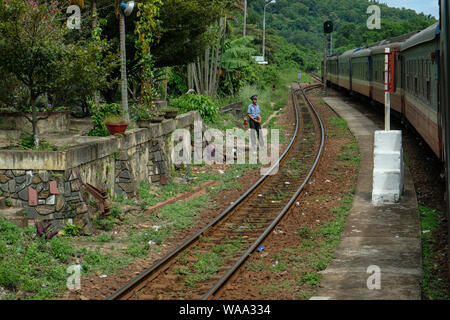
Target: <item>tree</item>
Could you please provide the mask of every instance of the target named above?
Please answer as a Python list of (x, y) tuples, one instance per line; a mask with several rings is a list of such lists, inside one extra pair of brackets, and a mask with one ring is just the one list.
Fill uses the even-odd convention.
[(159, 41), (155, 41), (151, 48), (152, 53), (156, 67), (160, 67), (180, 65), (195, 61), (197, 57), (203, 54), (206, 47), (210, 45), (209, 38), (205, 36), (210, 26), (217, 21), (223, 14), (228, 5), (228, 1), (212, 0), (164, 0), (159, 9), (159, 18), (161, 22), (159, 32), (156, 36)]
[[(106, 42), (96, 43), (85, 43), (84, 46), (67, 43), (66, 37), (68, 30), (60, 18), (65, 17), (55, 2), (44, 1), (39, 4), (35, 1), (10, 0), (0, 2), (0, 64), (0, 68), (9, 73), (14, 75), (27, 90), (27, 104), (23, 109), (31, 108), (32, 114), (31, 119), (24, 115), (32, 124), (33, 128), (34, 145), (38, 149), (40, 141), (37, 123), (40, 119), (36, 105), (37, 98), (46, 93), (54, 103), (61, 102), (69, 103), (82, 96), (92, 92), (106, 84), (105, 75), (110, 66), (108, 59), (104, 59), (102, 52)], [(107, 65), (102, 65), (102, 59)]]

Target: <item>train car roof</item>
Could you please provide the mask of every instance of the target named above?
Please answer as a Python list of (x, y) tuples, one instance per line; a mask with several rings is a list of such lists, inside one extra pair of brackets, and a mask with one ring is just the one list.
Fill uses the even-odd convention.
[(390, 43), (394, 43), (398, 42), (400, 43), (404, 42), (409, 39), (413, 36), (420, 32), (420, 30), (415, 30), (415, 31), (405, 34), (395, 37), (389, 39)]
[(359, 50), (357, 49), (353, 49), (346, 51), (339, 56), (339, 58), (344, 58), (352, 56), (355, 51), (355, 50)]
[(404, 42), (396, 42), (392, 43), (386, 44), (383, 45), (370, 48), (371, 54), (378, 54), (385, 53), (385, 49), (387, 48), (394, 49), (400, 49)]
[(357, 51), (353, 51), (355, 52), (352, 54), (352, 57), (364, 57), (369, 56), (371, 55), (371, 51), (367, 48), (363, 48)]
[(327, 57), (327, 60), (337, 60), (339, 56), (338, 55), (335, 55)]
[(436, 23), (431, 26), (413, 36), (406, 41), (404, 43), (401, 47), (401, 51), (407, 50), (416, 45), (434, 40), (436, 36), (440, 34), (440, 28), (438, 23)]

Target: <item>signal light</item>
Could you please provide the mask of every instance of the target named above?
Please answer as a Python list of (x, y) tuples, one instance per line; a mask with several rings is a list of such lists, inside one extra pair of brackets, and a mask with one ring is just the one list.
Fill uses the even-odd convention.
[(333, 31), (333, 25), (332, 21), (326, 21), (324, 24), (324, 33), (327, 34), (332, 33)]

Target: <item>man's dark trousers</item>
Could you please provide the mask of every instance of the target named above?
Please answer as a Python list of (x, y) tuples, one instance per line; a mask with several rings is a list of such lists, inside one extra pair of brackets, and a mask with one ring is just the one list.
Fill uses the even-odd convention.
[(256, 145), (254, 130), (256, 130), (260, 146), (263, 146), (264, 144), (263, 136), (261, 130), (261, 124), (257, 122), (253, 121), (250, 117), (250, 129), (254, 129), (252, 130), (251, 131), (251, 139), (252, 147), (255, 147)]

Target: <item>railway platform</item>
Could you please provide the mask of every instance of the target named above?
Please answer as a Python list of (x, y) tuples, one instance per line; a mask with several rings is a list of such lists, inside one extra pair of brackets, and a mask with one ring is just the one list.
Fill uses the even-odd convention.
[(360, 169), (352, 209), (347, 217), (340, 244), (337, 248), (333, 259), (328, 266), (322, 273), (322, 280), (317, 293), (311, 300), (368, 300), (377, 299), (416, 300), (421, 299), (422, 258), (421, 251), (421, 228), (417, 200), (413, 182), (409, 170), (405, 165), (404, 180), (405, 186), (403, 195), (399, 203), (377, 207), (371, 204), (373, 160), (373, 141), (374, 131), (379, 129), (373, 122), (338, 98), (324, 98), (325, 102), (341, 117), (347, 121), (349, 128), (358, 141), (361, 155)]

